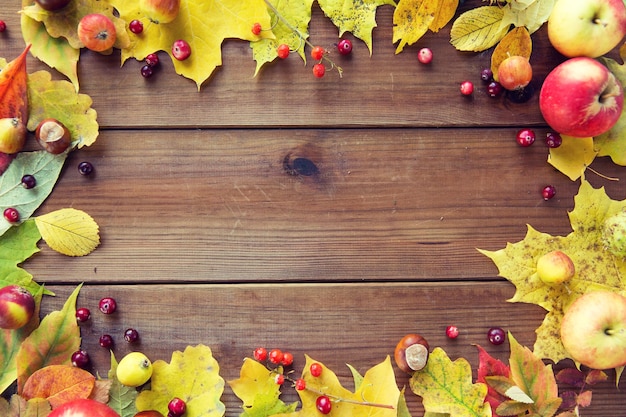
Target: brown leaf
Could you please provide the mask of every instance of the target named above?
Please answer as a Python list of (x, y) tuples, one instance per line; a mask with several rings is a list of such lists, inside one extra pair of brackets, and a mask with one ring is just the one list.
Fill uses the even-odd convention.
[(592, 391), (588, 390), (581, 393), (577, 396), (577, 404), (582, 407), (587, 407), (591, 404), (592, 396)]
[(95, 385), (89, 397), (89, 398), (99, 402), (107, 404), (109, 402), (110, 392), (112, 384), (112, 380), (108, 379), (104, 380), (100, 379), (95, 381)]
[(28, 105), (27, 84), (26, 57), (31, 45), (27, 45), (23, 52), (16, 58), (7, 64), (0, 73), (0, 118), (19, 118), (25, 124), (28, 119)]
[(29, 377), (25, 384), (22, 392), (22, 396), (27, 399), (36, 398), (46, 398), (54, 408), (66, 402), (77, 399), (89, 398), (94, 388), (95, 382), (95, 377), (85, 370), (69, 365), (50, 365), (35, 372)]

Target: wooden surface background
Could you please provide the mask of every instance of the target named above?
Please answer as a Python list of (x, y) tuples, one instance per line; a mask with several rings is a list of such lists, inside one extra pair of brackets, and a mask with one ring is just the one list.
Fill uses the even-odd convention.
[[(237, 40), (223, 43), (223, 64), (198, 93), (195, 83), (176, 75), (163, 53), (161, 68), (147, 81), (140, 74), (141, 62), (129, 61), (120, 68), (119, 53), (107, 57), (85, 51), (78, 66), (82, 93), (91, 95), (101, 131), (94, 146), (72, 153), (55, 189), (38, 214), (70, 206), (90, 213), (101, 226), (102, 245), (84, 258), (67, 258), (42, 245), (41, 252), (23, 266), (58, 295), (44, 300), (43, 313), (58, 309), (78, 283), (85, 283), (77, 304), (96, 311), (99, 298), (110, 295), (118, 299), (119, 311), (113, 318), (97, 314), (83, 329), (83, 342), (100, 374), (109, 369), (108, 353), (97, 345), (99, 335), (110, 332), (120, 341), (124, 329), (134, 327), (142, 334), (139, 348), (152, 359), (169, 360), (172, 352), (201, 342), (211, 347), (226, 380), (237, 378), (242, 359), (258, 346), (279, 347), (295, 353), (297, 370), (305, 352), (335, 370), (347, 385), (349, 378), (348, 362), (363, 372), (390, 355), (401, 336), (416, 331), (454, 358), (465, 356), (476, 370), (478, 343), (499, 359), (508, 359), (509, 345), (491, 346), (485, 337), (488, 328), (496, 325), (512, 332), (520, 343), (531, 347), (545, 312), (539, 306), (507, 303), (514, 292), (513, 285), (498, 277), (496, 267), (475, 248), (495, 250), (525, 237), (527, 223), (546, 234), (565, 235), (571, 231), (567, 216), (579, 186), (546, 164), (548, 151), (542, 139), (548, 130), (539, 112), (537, 93), (524, 105), (488, 97), (478, 75), (490, 62), (490, 53), (459, 53), (449, 43), (449, 26), (396, 54), (392, 42), (392, 7), (379, 7), (371, 57), (365, 45), (356, 39), (351, 57), (334, 57), (345, 71), (342, 80), (333, 70), (317, 80), (297, 56), (266, 66), (256, 78), (249, 44)], [(582, 412), (584, 416), (625, 416), (626, 398), (615, 386), (612, 372), (610, 381), (594, 388), (592, 406)], [(18, 1), (2, 0), (0, 15), (9, 28), (0, 37), (0, 56), (15, 57), (25, 47), (19, 30)], [(564, 59), (551, 48), (544, 29), (533, 35), (533, 86), (538, 90), (547, 72)], [(611, 199), (626, 199), (625, 170), (600, 157), (591, 167), (620, 181), (610, 181), (588, 173), (592, 186), (604, 186)], [(337, 40), (337, 31), (314, 3), (310, 40), (329, 49)], [(517, 146), (514, 134), (522, 127), (535, 127), (539, 140), (530, 149)], [(227, 416), (238, 416), (241, 404), (227, 386), (223, 397)], [(432, 65), (419, 65), (415, 54), (424, 45), (435, 52)], [(89, 179), (78, 174), (76, 164), (86, 159), (95, 165), (95, 174)], [(477, 86), (472, 98), (461, 97), (457, 85), (468, 78)], [(424, 415), (419, 398), (408, 392), (409, 407), (414, 417)], [(539, 190), (549, 183), (557, 188), (557, 196), (546, 203)], [(458, 325), (462, 335), (454, 341), (446, 339), (445, 326)], [(299, 157), (315, 164), (316, 172), (301, 170)], [(123, 341), (114, 348), (118, 358), (132, 348)], [(29, 56), (29, 71), (48, 68)], [(479, 0), (467, 0), (457, 13), (479, 5)], [(409, 378), (396, 369), (398, 384), (404, 386)], [(285, 401), (296, 400), (293, 390), (285, 389)]]

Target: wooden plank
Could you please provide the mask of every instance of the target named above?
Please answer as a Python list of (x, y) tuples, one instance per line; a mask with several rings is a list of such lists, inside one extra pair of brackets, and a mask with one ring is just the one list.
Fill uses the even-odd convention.
[[(225, 380), (237, 379), (243, 358), (252, 354), (253, 349), (259, 346), (289, 350), (294, 354), (296, 375), (301, 371), (305, 353), (327, 365), (339, 375), (343, 384), (350, 388), (350, 373), (345, 364), (349, 363), (362, 373), (393, 353), (396, 344), (404, 334), (418, 332), (428, 339), (431, 348), (441, 346), (453, 360), (462, 356), (469, 361), (475, 374), (478, 362), (475, 344), (483, 346), (491, 355), (508, 363), (509, 343), (494, 347), (486, 339), (486, 331), (493, 326), (501, 327), (512, 333), (521, 344), (531, 347), (535, 340), (534, 330), (543, 321), (544, 311), (536, 305), (506, 303), (513, 294), (513, 285), (501, 282), (482, 283), (464, 282), (444, 285), (429, 283), (352, 284), (208, 285), (86, 285), (82, 288), (77, 305), (92, 309), (92, 319), (81, 326), (83, 345), (92, 358), (95, 370), (105, 376), (110, 364), (109, 352), (98, 345), (99, 336), (107, 332), (116, 340), (115, 353), (118, 359), (131, 350), (141, 350), (152, 359), (170, 360), (172, 352), (190, 345), (205, 344), (211, 348), (220, 365), (220, 373)], [(618, 393), (612, 380), (593, 388), (592, 406), (583, 412), (586, 417), (617, 416), (616, 412), (626, 407), (626, 397)], [(55, 285), (48, 287), (58, 295), (45, 300), (43, 313), (59, 309), (74, 287)], [(226, 416), (239, 416), (241, 403), (227, 386), (222, 400), (226, 405)], [(98, 300), (105, 296), (112, 296), (118, 301), (118, 311), (111, 316), (106, 316), (97, 311)], [(140, 332), (140, 344), (132, 347), (122, 340), (123, 331), (130, 326)], [(417, 417), (423, 413), (418, 397), (408, 391), (407, 397), (412, 414)], [(457, 340), (448, 340), (445, 335), (445, 328), (449, 324), (458, 325), (462, 332)], [(400, 388), (408, 383), (408, 377), (393, 365)], [(285, 400), (296, 401), (294, 390), (285, 387)]]
[[(566, 214), (579, 187), (546, 163), (547, 149), (543, 144), (521, 149), (514, 141), (515, 129), (243, 130), (104, 131), (95, 146), (71, 155), (61, 180), (38, 214), (70, 206), (90, 213), (101, 226), (102, 244), (93, 254), (83, 258), (67, 258), (42, 247), (42, 253), (28, 262), (28, 269), (41, 281), (139, 282), (202, 281), (323, 281), (493, 278), (497, 269), (476, 248), (495, 250), (524, 237), (527, 223), (546, 233), (563, 236), (571, 232)], [(620, 183), (589, 175), (595, 186), (604, 185), (613, 199), (624, 199), (626, 191)], [(624, 173), (604, 158), (594, 165), (603, 174), (624, 178)], [(94, 162), (96, 173), (91, 179), (79, 175), (75, 167), (83, 158)], [(558, 196), (546, 203), (539, 192), (546, 183), (556, 186)], [(298, 158), (313, 163), (318, 173), (303, 172)]]

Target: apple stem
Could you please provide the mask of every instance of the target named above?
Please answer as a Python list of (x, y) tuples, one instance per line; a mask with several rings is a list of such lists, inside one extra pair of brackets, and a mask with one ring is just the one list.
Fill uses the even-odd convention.
[(594, 18), (593, 23), (595, 24), (602, 25), (604, 27), (608, 26), (608, 23), (603, 20), (599, 18)]
[(614, 89), (612, 91), (605, 93), (600, 96), (600, 102), (604, 102), (606, 100), (610, 98), (619, 96), (619, 92)]

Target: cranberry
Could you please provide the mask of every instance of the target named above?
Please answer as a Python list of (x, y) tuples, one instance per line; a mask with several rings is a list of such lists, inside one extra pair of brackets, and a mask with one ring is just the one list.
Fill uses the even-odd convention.
[(495, 345), (499, 345), (503, 343), (504, 343), (506, 336), (505, 332), (502, 328), (494, 327), (495, 328), (490, 328), (487, 334), (489, 342)]
[(423, 48), (419, 50), (418, 55), (418, 61), (423, 64), (428, 64), (432, 62), (433, 58), (433, 54), (431, 49), (429, 48)]
[(99, 308), (102, 313), (107, 314), (111, 314), (116, 311), (117, 306), (116, 302), (113, 298), (109, 297), (105, 297), (100, 300), (99, 304)]
[(351, 53), (353, 46), (351, 41), (347, 39), (341, 39), (337, 45), (337, 49), (340, 54), (343, 55), (348, 55)]
[(263, 362), (267, 360), (268, 356), (268, 354), (267, 349), (263, 348), (264, 347), (260, 347), (256, 349), (255, 349), (253, 353), (253, 355), (254, 359), (260, 362)]
[(85, 368), (89, 365), (90, 361), (90, 360), (89, 356), (87, 352), (83, 350), (78, 350), (71, 355), (71, 361), (74, 366), (80, 368), (84, 369)]
[(133, 343), (137, 342), (139, 338), (139, 335), (138, 331), (132, 328), (130, 328), (124, 331), (124, 339), (129, 343)]
[(84, 308), (78, 308), (76, 311), (76, 317), (79, 322), (86, 322), (90, 317), (90, 310), (87, 308), (82, 307)]
[(546, 135), (546, 141), (545, 139), (546, 145), (550, 148), (556, 148), (562, 145), (562, 138), (559, 133), (555, 132), (548, 132)]
[(516, 140), (519, 145), (523, 147), (527, 147), (533, 144), (535, 140), (535, 132), (531, 129), (522, 129), (518, 131), (516, 136)]
[(139, 34), (143, 32), (144, 26), (143, 28), (143, 24), (140, 20), (134, 19), (136, 20), (132, 20), (129, 24), (129, 29), (132, 33), (137, 34)]
[(140, 71), (143, 78), (150, 78), (153, 74), (153, 67), (147, 64), (143, 66), (142, 67)]
[(16, 208), (10, 207), (4, 210), (3, 214), (5, 219), (10, 223), (15, 223), (19, 221), (20, 217), (19, 213)]
[(555, 187), (551, 185), (546, 185), (542, 190), (542, 195), (543, 199), (547, 201), (548, 200), (552, 198), (556, 195), (556, 191)]
[(157, 66), (160, 63), (159, 58), (157, 53), (150, 53), (152, 54), (148, 54), (145, 58), (145, 63), (150, 66), (153, 67)]
[(485, 68), (481, 70), (481, 72), (480, 76), (482, 81), (487, 82), (491, 82), (493, 79), (493, 73), (491, 69), (489, 68)]
[(103, 334), (99, 339), (99, 343), (101, 347), (109, 349), (113, 347), (114, 342), (112, 336), (108, 334)]
[(283, 352), (279, 349), (272, 349), (269, 353), (268, 358), (271, 363), (276, 364), (280, 364), (282, 361), (284, 356)]
[(5, 32), (7, 27), (5, 22), (2, 20), (0, 20), (0, 33)]
[(446, 331), (446, 336), (451, 339), (454, 339), (458, 337), (459, 335), (459, 330), (457, 326), (450, 325), (452, 326), (447, 326)]
[(186, 409), (186, 405), (185, 401), (177, 397), (175, 397), (168, 403), (168, 407), (169, 413), (173, 414), (175, 417), (179, 417), (183, 415), (185, 413)]
[(312, 376), (315, 377), (319, 377), (322, 373), (323, 369), (322, 365), (316, 362), (311, 364), (309, 369)]
[(463, 81), (460, 86), (461, 95), (462, 94), (466, 96), (470, 96), (473, 92), (474, 88), (473, 83), (470, 81)]
[(487, 89), (487, 93), (490, 97), (495, 98), (499, 97), (502, 93), (504, 89), (503, 88), (500, 83), (499, 83), (495, 81), (492, 81), (488, 84)]
[(332, 408), (332, 404), (330, 399), (329, 397), (325, 395), (320, 395), (316, 400), (316, 407), (319, 412), (326, 415), (330, 413)]

